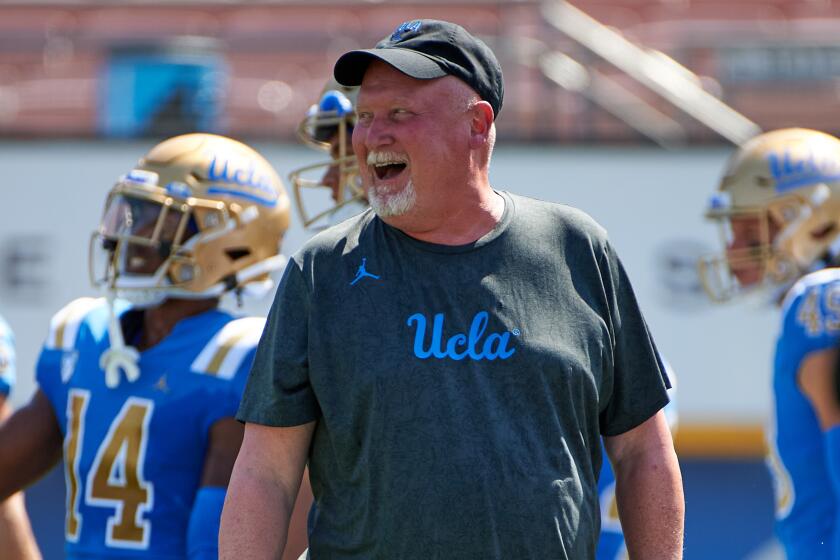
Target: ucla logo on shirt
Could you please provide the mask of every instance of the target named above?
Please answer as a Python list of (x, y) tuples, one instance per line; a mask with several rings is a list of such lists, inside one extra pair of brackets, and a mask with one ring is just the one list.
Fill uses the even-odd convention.
[(517, 350), (511, 346), (511, 337), (520, 335), (518, 329), (505, 332), (486, 332), (490, 315), (485, 311), (479, 311), (473, 318), (468, 331), (455, 333), (444, 341), (444, 330), (445, 314), (439, 313), (434, 316), (431, 332), (427, 330), (428, 324), (427, 318), (421, 313), (416, 313), (407, 318), (407, 326), (415, 328), (413, 350), (416, 357), (422, 359), (434, 358), (443, 359), (447, 358), (458, 361), (468, 358), (478, 361), (483, 360), (504, 360), (512, 356)]

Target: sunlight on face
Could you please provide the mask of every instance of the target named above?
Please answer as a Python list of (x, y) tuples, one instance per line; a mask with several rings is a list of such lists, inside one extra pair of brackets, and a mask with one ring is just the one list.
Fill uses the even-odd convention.
[[(413, 220), (439, 216), (450, 210), (454, 185), (467, 185), (470, 178), (469, 151), (470, 126), (464, 103), (456, 103), (452, 98), (461, 99), (455, 94), (464, 89), (474, 95), (466, 84), (453, 77), (425, 80), (412, 79), (384, 63), (374, 61), (367, 69), (361, 86), (357, 108), (358, 118), (353, 135), (353, 143), (365, 189), (372, 208), (381, 218), (402, 216)], [(395, 223), (406, 224), (403, 220)]]
[(767, 250), (771, 241), (771, 237), (765, 216), (751, 215), (749, 216), (734, 216), (729, 220), (730, 236), (726, 251), (727, 260), (733, 274), (742, 286), (751, 286), (762, 281), (765, 273)]

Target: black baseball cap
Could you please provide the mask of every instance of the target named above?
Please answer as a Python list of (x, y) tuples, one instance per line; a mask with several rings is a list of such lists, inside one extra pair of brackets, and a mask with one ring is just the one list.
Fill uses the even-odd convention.
[(346, 53), (339, 58), (334, 67), (334, 77), (341, 84), (347, 86), (359, 86), (369, 65), (375, 59), (382, 60), (407, 75), (417, 79), (431, 79), (452, 75), (467, 83), (480, 97), (491, 105), (495, 119), (501, 110), (504, 92), (501, 68), (494, 54), (485, 43), (469, 34), (463, 27), (449, 22), (429, 19), (422, 19), (404, 22), (390, 35), (378, 43), (373, 49), (355, 50)]

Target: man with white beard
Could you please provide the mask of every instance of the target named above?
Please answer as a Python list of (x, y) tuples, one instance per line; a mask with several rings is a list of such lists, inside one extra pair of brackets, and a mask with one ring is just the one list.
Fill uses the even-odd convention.
[(489, 47), (459, 26), (433, 19), (404, 22), (375, 48), (345, 53), (334, 66), (335, 79), (347, 86), (360, 85), (353, 146), (370, 209), (314, 236), (290, 261), (280, 284), (237, 417), (246, 424), (244, 441), (234, 469), (219, 534), (221, 559), (277, 557), (284, 548), (289, 516), (307, 461), (316, 503), (309, 524), (310, 559), (496, 559), (593, 558), (599, 533), (598, 474), (601, 464), (601, 435), (616, 472), (616, 496), (631, 558), (681, 559), (684, 509), (680, 474), (664, 414), (669, 382), (621, 264), (601, 227), (577, 210), (492, 189), (489, 168), (503, 96), (501, 67)]

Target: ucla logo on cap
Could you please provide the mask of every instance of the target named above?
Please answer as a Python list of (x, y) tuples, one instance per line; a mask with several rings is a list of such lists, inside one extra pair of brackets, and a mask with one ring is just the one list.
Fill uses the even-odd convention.
[(422, 24), (421, 20), (413, 20), (411, 21), (403, 22), (397, 27), (390, 37), (390, 41), (398, 41), (402, 39), (404, 34), (412, 32), (418, 32)]

